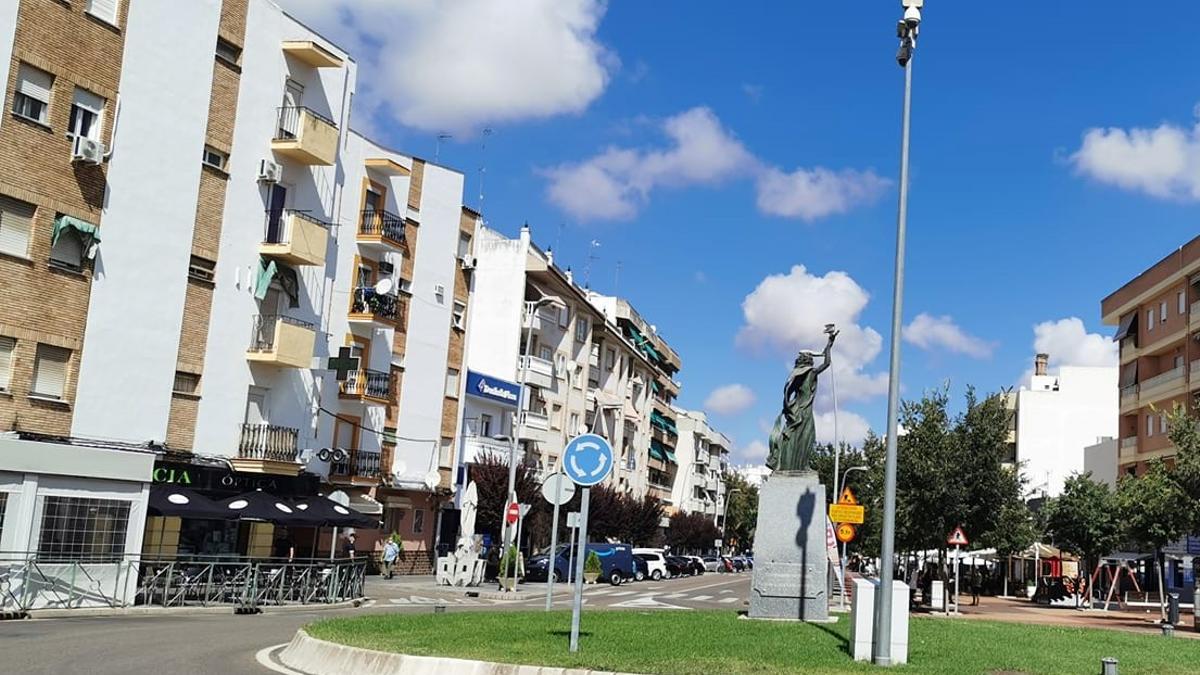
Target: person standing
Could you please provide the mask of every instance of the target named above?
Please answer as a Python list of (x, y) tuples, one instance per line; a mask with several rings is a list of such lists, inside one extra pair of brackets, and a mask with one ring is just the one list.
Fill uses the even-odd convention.
[(354, 559), (356, 556), (356, 548), (355, 544), (356, 540), (356, 536), (354, 532), (350, 532), (346, 536), (342, 546), (342, 553), (344, 558)]
[(983, 579), (977, 567), (973, 566), (969, 578), (972, 595), (972, 606), (977, 606), (979, 603), (979, 597)]
[(388, 580), (394, 577), (394, 566), (398, 558), (401, 549), (397, 543), (398, 536), (394, 532), (384, 545), (382, 554), (383, 568), (383, 574)]

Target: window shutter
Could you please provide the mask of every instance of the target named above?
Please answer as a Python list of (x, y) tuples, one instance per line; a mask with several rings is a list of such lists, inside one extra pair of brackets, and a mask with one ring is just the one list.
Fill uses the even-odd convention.
[(5, 390), (9, 388), (11, 376), (11, 368), (12, 356), (15, 350), (16, 343), (15, 338), (0, 336), (0, 390)]
[(105, 99), (92, 93), (82, 88), (76, 87), (74, 94), (74, 104), (98, 115), (103, 112), (105, 105)]
[(65, 390), (67, 364), (70, 357), (70, 350), (40, 343), (37, 347), (34, 371), (32, 392), (39, 395), (57, 398), (62, 398)]
[(28, 250), (34, 210), (34, 206), (0, 195), (0, 251), (24, 257), (28, 256)]
[(117, 21), (117, 8), (119, 0), (89, 0), (87, 6), (87, 12), (107, 22), (115, 25)]
[(17, 86), (19, 92), (45, 103), (49, 102), (53, 79), (50, 74), (23, 63), (20, 67)]

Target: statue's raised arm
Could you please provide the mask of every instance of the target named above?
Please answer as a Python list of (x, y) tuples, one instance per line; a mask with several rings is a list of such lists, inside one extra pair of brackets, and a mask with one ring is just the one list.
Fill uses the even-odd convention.
[[(800, 351), (785, 386), (782, 411), (777, 418), (769, 440), (769, 453), (766, 464), (772, 471), (784, 473), (798, 473), (812, 470), (809, 465), (815, 442), (815, 425), (813, 410), (819, 373), (829, 367), (831, 360), (831, 350), (837, 335), (835, 327), (830, 323), (824, 331), (830, 336), (823, 352)], [(814, 356), (823, 356), (823, 363), (819, 366), (815, 366)]]

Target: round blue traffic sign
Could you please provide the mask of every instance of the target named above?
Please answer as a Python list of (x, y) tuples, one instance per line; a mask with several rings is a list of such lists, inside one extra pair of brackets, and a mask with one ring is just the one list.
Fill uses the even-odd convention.
[(607, 440), (597, 434), (583, 434), (572, 439), (566, 447), (562, 456), (562, 468), (567, 477), (576, 484), (585, 487), (596, 485), (605, 479), (611, 471), (614, 463), (612, 447)]

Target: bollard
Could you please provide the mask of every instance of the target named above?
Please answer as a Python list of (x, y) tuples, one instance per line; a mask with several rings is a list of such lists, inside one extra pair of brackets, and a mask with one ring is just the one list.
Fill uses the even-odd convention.
[(1102, 668), (1101, 675), (1118, 675), (1118, 661), (1116, 658), (1108, 657), (1102, 659)]
[(1174, 633), (1174, 626), (1168, 622), (1161, 624), (1162, 635), (1169, 638), (1173, 637)]
[(1168, 603), (1167, 622), (1174, 626), (1180, 624), (1180, 596), (1178, 592), (1172, 592), (1167, 595)]

